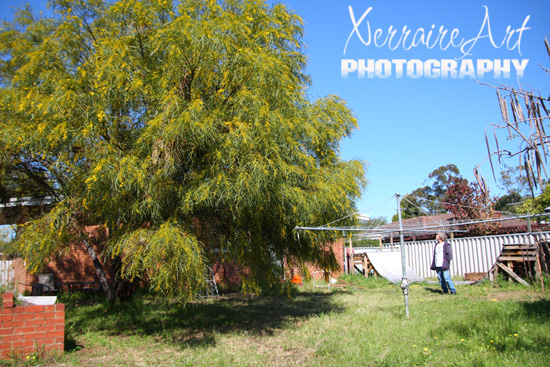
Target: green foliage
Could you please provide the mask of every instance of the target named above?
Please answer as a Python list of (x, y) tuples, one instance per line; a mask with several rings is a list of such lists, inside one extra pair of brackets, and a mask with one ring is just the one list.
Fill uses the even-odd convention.
[(339, 279), (352, 284), (348, 288), (353, 289), (354, 286), (370, 289), (374, 289), (387, 288), (389, 284), (391, 284), (388, 280), (382, 277), (375, 277), (374, 275), (370, 275), (368, 279), (363, 274), (354, 273), (356, 274), (342, 274)]
[(0, 259), (5, 256), (11, 255), (15, 251), (13, 250), (14, 236), (14, 232), (12, 226), (0, 226)]
[(354, 239), (352, 242), (352, 246), (355, 247), (375, 247), (380, 245), (379, 240), (373, 239)]
[(546, 184), (542, 193), (538, 196), (533, 199), (528, 199), (518, 208), (518, 212), (522, 214), (541, 214), (545, 212), (545, 208), (548, 208), (550, 205), (550, 185)]
[(494, 209), (500, 211), (511, 213), (516, 213), (518, 205), (522, 200), (522, 198), (520, 194), (516, 192), (510, 192), (510, 193), (501, 197), (496, 201)]
[[(453, 164), (449, 164), (445, 166), (441, 166), (433, 171), (429, 175), (429, 180), (433, 181), (431, 186), (427, 185), (416, 189), (410, 193), (404, 196), (401, 202), (402, 214), (402, 219), (412, 218), (425, 215), (439, 214), (446, 211), (443, 203), (449, 182), (449, 179), (453, 177), (460, 177), (459, 169)], [(392, 218), (392, 222), (398, 221), (398, 216), (396, 213)]]
[(357, 127), (355, 118), (342, 100), (333, 95), (311, 102), (306, 93), (310, 78), (304, 72), (306, 59), (300, 42), (303, 31), (301, 19), (281, 4), (270, 7), (258, 0), (193, 0), (180, 2), (164, 0), (52, 0), (53, 18), (37, 17), (26, 7), (18, 12), (13, 23), (3, 23), (0, 32), (0, 163), (2, 198), (28, 196), (55, 200), (49, 213), (34, 217), (19, 237), (20, 250), (33, 271), (72, 241), (88, 241), (86, 226), (101, 225), (108, 233), (106, 253), (122, 263), (120, 275), (126, 280), (148, 279), (155, 290), (188, 298), (199, 286), (205, 263), (222, 258), (247, 267), (251, 289), (278, 281), (275, 259), (286, 257), (334, 265), (334, 255), (319, 250), (333, 233), (303, 233), (296, 244), (293, 228), (298, 225), (321, 225), (354, 213), (354, 203), (365, 184), (363, 162), (341, 160), (338, 155), (339, 143)]

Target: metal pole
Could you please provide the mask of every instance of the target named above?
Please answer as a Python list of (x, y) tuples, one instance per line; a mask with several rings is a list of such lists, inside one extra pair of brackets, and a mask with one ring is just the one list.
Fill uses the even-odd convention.
[(401, 248), (402, 270), (402, 275), (403, 273), (401, 287), (403, 291), (405, 303), (405, 310), (407, 319), (409, 319), (409, 307), (408, 303), (409, 283), (407, 277), (407, 271), (405, 247), (404, 242), (402, 221), (401, 212), (401, 204), (400, 206), (401, 196), (398, 194), (396, 194), (397, 204), (397, 209), (399, 222), (400, 244)]

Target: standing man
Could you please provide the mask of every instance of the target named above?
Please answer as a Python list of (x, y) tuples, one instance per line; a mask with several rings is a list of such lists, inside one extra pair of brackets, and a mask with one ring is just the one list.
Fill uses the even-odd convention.
[(436, 242), (431, 269), (436, 271), (444, 294), (450, 293), (451, 294), (456, 294), (456, 289), (451, 279), (449, 270), (450, 266), (450, 262), (452, 259), (452, 250), (450, 244), (446, 241), (448, 236), (443, 232), (438, 232), (436, 235)]

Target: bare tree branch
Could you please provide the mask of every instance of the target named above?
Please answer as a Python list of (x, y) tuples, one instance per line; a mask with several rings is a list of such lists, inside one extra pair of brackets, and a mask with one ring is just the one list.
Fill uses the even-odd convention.
[[(497, 98), (502, 118), (501, 123), (491, 123), (496, 148), (493, 148), (489, 142), (487, 130), (485, 134), (485, 139), (488, 155), (483, 161), (489, 160), (493, 176), (495, 180), (495, 167), (492, 156), (497, 156), (499, 165), (504, 164), (503, 159), (518, 156), (523, 164), (531, 190), (538, 185), (542, 186), (544, 181), (548, 177), (546, 166), (550, 152), (550, 138), (546, 133), (544, 124), (550, 119), (549, 107), (545, 104), (550, 103), (550, 97), (543, 97), (539, 91), (532, 88), (526, 88), (520, 84), (518, 89), (504, 84), (496, 86), (477, 81), (479, 84), (496, 89)], [(512, 143), (517, 142), (516, 149), (502, 149), (500, 141), (503, 137), (498, 133), (503, 129), (507, 132), (505, 139)], [(485, 191), (484, 180), (478, 170), (482, 163), (474, 168), (474, 174), (481, 188)], [(550, 44), (547, 36), (545, 40), (545, 46), (550, 58)], [(525, 104), (525, 114), (521, 106), (521, 103)], [(550, 72), (550, 70), (543, 68), (546, 72)]]

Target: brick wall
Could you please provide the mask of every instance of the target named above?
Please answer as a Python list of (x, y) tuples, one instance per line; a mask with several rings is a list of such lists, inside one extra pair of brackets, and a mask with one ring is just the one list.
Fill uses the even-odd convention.
[[(94, 266), (83, 245), (71, 245), (71, 250), (67, 252), (62, 256), (55, 257), (40, 272), (41, 274), (54, 274), (54, 282), (89, 281), (96, 281), (98, 280)], [(217, 262), (212, 265), (212, 270), (215, 276), (216, 282), (220, 282), (230, 285), (238, 285), (241, 280), (241, 275), (242, 269), (230, 262)], [(22, 294), (26, 291), (30, 293), (31, 289), (30, 284), (37, 283), (38, 279), (36, 274), (28, 274), (25, 268), (24, 263), (21, 259), (14, 259), (14, 281), (16, 290)], [(333, 276), (338, 277), (344, 270), (345, 252), (343, 239), (339, 239), (326, 246), (326, 250), (333, 250), (340, 269), (332, 272)], [(289, 280), (296, 274), (301, 274), (301, 267), (297, 264), (287, 264), (287, 269), (289, 274), (286, 275)], [(109, 260), (103, 262), (104, 269), (109, 282), (112, 283), (114, 277), (111, 264)], [(311, 274), (316, 271), (320, 271), (325, 270), (310, 264), (305, 264)], [(96, 252), (100, 255), (100, 245), (94, 245)]]
[[(98, 279), (96, 272), (91, 259), (85, 249), (82, 245), (71, 245), (70, 250), (61, 256), (54, 257), (39, 273), (44, 274), (53, 274), (55, 282), (90, 281), (97, 281)], [(38, 282), (37, 274), (30, 274), (26, 271), (24, 263), (22, 259), (15, 259), (13, 264), (14, 268), (14, 277), (15, 289), (22, 294), (26, 291), (30, 292), (31, 288), (30, 284)], [(113, 278), (110, 261), (104, 261), (103, 264), (108, 281), (111, 282)]]
[[(70, 282), (99, 281), (92, 261), (85, 248), (82, 244), (72, 244), (62, 255), (53, 257), (38, 273), (45, 274), (53, 274), (55, 283), (62, 282)], [(111, 263), (109, 259), (104, 260), (101, 255), (102, 244), (107, 239), (107, 232), (100, 226), (91, 226), (86, 228), (92, 246), (98, 255), (105, 271), (108, 281), (112, 284), (114, 278)], [(22, 259), (15, 259), (13, 264), (14, 268), (14, 285), (16, 290), (22, 294), (26, 291), (31, 292), (31, 283), (37, 283), (38, 279), (37, 274), (29, 274)]]
[[(344, 242), (343, 239), (339, 239), (325, 246), (325, 251), (330, 251), (331, 249), (334, 254), (338, 264), (338, 268), (330, 273), (336, 278), (344, 272), (345, 254)], [(314, 272), (321, 271), (325, 271), (320, 267), (310, 263), (305, 264), (311, 276), (313, 276)], [(301, 273), (301, 269), (296, 266), (290, 268), (290, 277)], [(301, 274), (302, 276), (305, 274)]]
[(12, 357), (21, 356), (37, 353), (64, 350), (64, 339), (65, 309), (64, 304), (58, 304), (42, 306), (15, 306), (13, 293), (7, 292), (3, 294), (3, 302), (0, 317), (0, 359), (4, 359)]
[[(218, 283), (222, 282), (231, 285), (239, 284), (241, 280), (242, 269), (230, 262), (216, 262), (212, 265), (212, 269), (215, 279)], [(334, 277), (337, 277), (344, 272), (345, 252), (344, 243), (343, 239), (339, 239), (325, 246), (325, 251), (332, 250), (338, 263), (338, 269), (331, 272)], [(285, 276), (287, 280), (290, 280), (294, 275), (299, 274), (303, 277), (302, 268), (299, 264), (285, 262), (286, 272)], [(306, 263), (305, 265), (312, 276), (315, 271), (323, 271), (325, 270), (311, 263)]]
[(240, 283), (241, 275), (237, 266), (230, 262), (215, 262), (212, 267), (212, 271), (214, 274), (215, 279), (217, 283), (224, 283), (228, 285), (236, 285)]

